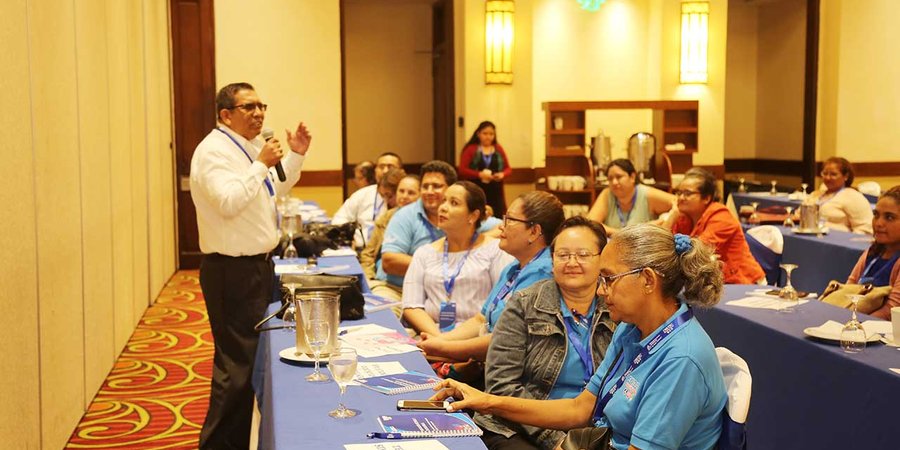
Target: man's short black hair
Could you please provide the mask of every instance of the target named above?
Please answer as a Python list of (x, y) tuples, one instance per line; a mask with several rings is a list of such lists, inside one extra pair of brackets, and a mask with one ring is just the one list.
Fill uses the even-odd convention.
[(422, 165), (420, 171), (420, 175), (423, 179), (426, 173), (440, 173), (444, 176), (446, 185), (451, 185), (457, 182), (458, 178), (455, 168), (446, 162), (438, 160), (433, 160)]
[(231, 109), (235, 107), (235, 95), (242, 90), (248, 90), (255, 91), (255, 89), (250, 83), (243, 82), (229, 84), (221, 88), (216, 95), (216, 121), (220, 120), (219, 114), (224, 109)]

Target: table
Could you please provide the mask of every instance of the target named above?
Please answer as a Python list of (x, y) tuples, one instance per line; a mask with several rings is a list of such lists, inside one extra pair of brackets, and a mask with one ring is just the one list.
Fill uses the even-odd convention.
[[(325, 270), (328, 274), (357, 276), (360, 288), (363, 293), (371, 293), (367, 280), (356, 256), (344, 255), (334, 256), (321, 256), (317, 258), (317, 265)], [(274, 259), (275, 265), (306, 264), (307, 258)], [(276, 274), (275, 285), (273, 292), (273, 301), (280, 301), (282, 294), (278, 281), (281, 275)], [(341, 267), (340, 269), (334, 270), (326, 270), (334, 267)]]
[(782, 263), (796, 263), (799, 267), (792, 272), (792, 285), (799, 290), (821, 293), (831, 279), (845, 282), (860, 256), (871, 244), (870, 238), (863, 235), (834, 230), (823, 236), (796, 234), (788, 228), (781, 226), (777, 226), (782, 233), (784, 240)]
[[(752, 397), (748, 421), (748, 447), (755, 449), (830, 449), (865, 448), (878, 449), (897, 448), (900, 443), (900, 429), (896, 422), (896, 414), (900, 401), (900, 375), (889, 371), (890, 367), (900, 367), (900, 352), (895, 348), (871, 343), (862, 354), (845, 354), (839, 346), (808, 338), (802, 333), (804, 328), (819, 325), (830, 319), (843, 323), (849, 319), (849, 311), (816, 301), (799, 306), (796, 312), (787, 314), (774, 311), (725, 305), (726, 301), (743, 297), (756, 286), (726, 285), (723, 301), (711, 310), (697, 310), (697, 317), (717, 346), (727, 347), (747, 361), (753, 378)], [(860, 321), (870, 320), (869, 316), (861, 315)]]
[[(774, 196), (767, 192), (736, 193), (731, 194), (730, 198), (734, 205), (736, 211), (739, 211), (741, 206), (749, 205), (753, 202), (758, 202), (758, 208), (763, 208), (771, 206), (776, 206), (791, 207), (796, 210), (801, 204), (800, 200), (789, 198), (789, 194), (785, 193), (780, 193)], [(873, 209), (877, 200), (867, 196)]]

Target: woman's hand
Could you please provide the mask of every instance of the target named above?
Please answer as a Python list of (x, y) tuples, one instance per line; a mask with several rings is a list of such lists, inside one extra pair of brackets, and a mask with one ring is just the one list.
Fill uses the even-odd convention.
[(438, 392), (429, 399), (440, 401), (452, 397), (456, 400), (448, 405), (448, 412), (453, 412), (465, 409), (470, 409), (484, 413), (489, 411), (492, 400), (494, 396), (483, 392), (468, 385), (452, 379), (445, 379), (433, 388)]
[(421, 340), (417, 345), (417, 346), (424, 351), (426, 355), (435, 356), (445, 356), (447, 344), (447, 341), (438, 335), (433, 335), (427, 332), (423, 332), (420, 334)]
[(479, 174), (479, 178), (482, 182), (486, 184), (490, 182), (492, 178), (492, 174), (491, 170), (487, 169), (483, 169)]
[(504, 173), (502, 172), (497, 172), (492, 175), (492, 179), (495, 181), (502, 181), (504, 178)]

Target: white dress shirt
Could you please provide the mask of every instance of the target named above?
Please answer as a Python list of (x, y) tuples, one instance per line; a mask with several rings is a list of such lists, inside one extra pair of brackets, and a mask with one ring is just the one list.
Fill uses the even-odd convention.
[[(384, 200), (378, 193), (376, 183), (362, 188), (353, 193), (342, 205), (335, 214), (331, 223), (337, 225), (353, 221), (358, 222), (362, 229), (364, 237), (368, 242), (369, 235), (374, 226), (375, 219), (382, 213), (387, 211), (388, 207), (384, 204)], [(362, 244), (357, 233), (356, 239), (358, 246)]]
[[(249, 141), (224, 125), (219, 124), (219, 130), (213, 129), (197, 147), (191, 160), (190, 181), (191, 195), (196, 208), (200, 248), (203, 253), (218, 253), (231, 256), (255, 255), (272, 251), (280, 239), (277, 228), (275, 201), (276, 196), (287, 195), (294, 184), (298, 181), (305, 156), (296, 153), (287, 148), (282, 164), (287, 177), (286, 182), (279, 182), (273, 171), (256, 159), (265, 143), (259, 136)], [(275, 192), (274, 197), (269, 191), (266, 180), (271, 184)]]

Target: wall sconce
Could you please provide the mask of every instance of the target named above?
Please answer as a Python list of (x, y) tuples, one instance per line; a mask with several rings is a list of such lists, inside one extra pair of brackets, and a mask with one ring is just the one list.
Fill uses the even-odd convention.
[(485, 84), (512, 84), (512, 52), (514, 33), (514, 0), (487, 0), (485, 4)]
[(585, 10), (590, 12), (594, 12), (598, 11), (600, 7), (607, 0), (577, 0), (581, 8)]
[(681, 84), (694, 83), (706, 83), (708, 79), (708, 34), (709, 2), (686, 2), (681, 4), (681, 46), (680, 79)]

